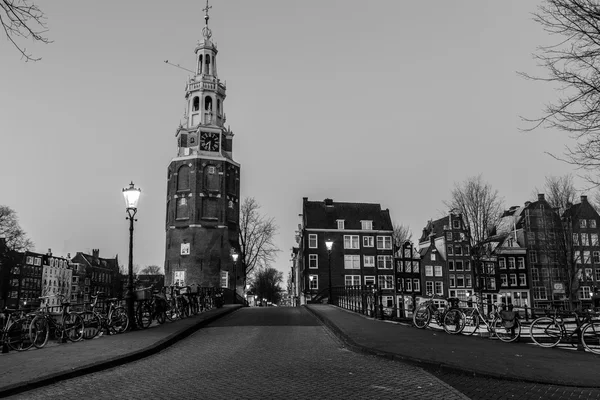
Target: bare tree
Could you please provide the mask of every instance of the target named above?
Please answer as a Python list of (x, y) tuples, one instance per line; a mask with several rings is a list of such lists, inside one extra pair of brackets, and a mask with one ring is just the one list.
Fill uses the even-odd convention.
[(244, 275), (244, 286), (245, 288), (247, 278), (258, 266), (268, 268), (275, 260), (277, 253), (280, 251), (274, 243), (274, 239), (278, 231), (278, 227), (273, 218), (269, 218), (260, 213), (260, 205), (254, 198), (250, 197), (244, 199), (240, 208), (240, 229), (239, 236), (240, 250), (239, 261), (243, 267)]
[[(141, 269), (140, 265), (138, 264), (133, 264), (132, 268), (133, 272), (133, 275), (137, 275), (140, 273)], [(119, 270), (122, 275), (128, 275), (128, 265), (121, 265), (120, 267), (119, 265)]]
[(28, 238), (24, 230), (20, 227), (17, 215), (15, 211), (9, 207), (0, 205), (0, 237), (4, 237), (6, 241), (6, 244), (9, 249), (21, 252), (24, 251), (31, 250), (34, 246), (33, 242)]
[(551, 83), (559, 91), (558, 99), (553, 103), (547, 104), (540, 117), (535, 119), (522, 118), (533, 125), (527, 131), (541, 126), (555, 128), (569, 133), (576, 144), (572, 146), (566, 146), (563, 158), (548, 153), (553, 157), (575, 166), (584, 172), (583, 178), (595, 185), (599, 185), (598, 168), (600, 164), (600, 69), (598, 61), (600, 54), (600, 4), (595, 0), (544, 0), (533, 15), (533, 20), (551, 35), (557, 37), (556, 44), (538, 47), (534, 55), (539, 65), (546, 70), (547, 75), (543, 77), (520, 73), (524, 78)]
[(412, 233), (409, 226), (401, 224), (393, 223), (393, 232), (392, 237), (394, 249), (400, 249), (405, 242), (411, 240), (412, 236)]
[(467, 178), (463, 183), (456, 183), (451, 193), (451, 200), (443, 202), (449, 209), (454, 210), (461, 214), (464, 222), (469, 231), (469, 234), (472, 246), (483, 242), (488, 238), (491, 228), (497, 225), (501, 217), (503, 209), (503, 202), (499, 195), (497, 190), (494, 190), (490, 184), (483, 181), (482, 175)]
[(162, 268), (157, 265), (150, 265), (148, 266), (147, 266), (140, 271), (141, 274), (152, 275), (157, 275), (162, 274)]
[(272, 267), (259, 267), (255, 273), (251, 285), (251, 290), (257, 295), (259, 299), (266, 299), (271, 302), (278, 303), (281, 298), (281, 294), (283, 290), (280, 285), (283, 281), (283, 273)]
[(541, 190), (536, 188), (532, 194), (532, 200), (537, 201), (539, 193), (544, 193), (546, 201), (549, 203), (552, 208), (557, 209), (559, 215), (562, 215), (571, 203), (572, 205), (577, 200), (578, 192), (574, 184), (573, 177), (570, 173), (566, 175), (561, 177), (552, 176), (546, 177), (546, 181), (545, 184)]
[(35, 42), (39, 42), (47, 44), (52, 42), (44, 35), (47, 31), (46, 20), (45, 14), (30, 0), (0, 0), (0, 23), (3, 28), (7, 38), (17, 50), (21, 53), (23, 58), (27, 61), (37, 61), (41, 59), (32, 57), (22, 45), (17, 42), (21, 39), (31, 39)]

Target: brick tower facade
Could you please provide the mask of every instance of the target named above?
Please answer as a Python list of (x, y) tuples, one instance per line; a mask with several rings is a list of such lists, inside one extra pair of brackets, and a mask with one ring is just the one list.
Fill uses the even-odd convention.
[(239, 218), (240, 165), (233, 160), (232, 150), (233, 132), (225, 126), (226, 118), (223, 105), (227, 89), (217, 76), (217, 46), (211, 41), (212, 33), (208, 26), (209, 17), (207, 4), (202, 38), (195, 49), (195, 75), (191, 77), (185, 88), (186, 110), (184, 120), (176, 130), (177, 154), (169, 163), (167, 175), (166, 239), (165, 268), (165, 285), (173, 284), (221, 287), (234, 287), (233, 262), (231, 256), (233, 249), (238, 249)]

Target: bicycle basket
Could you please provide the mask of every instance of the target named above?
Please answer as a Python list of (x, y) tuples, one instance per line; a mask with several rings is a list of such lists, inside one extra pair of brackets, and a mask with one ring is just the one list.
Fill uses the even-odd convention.
[(504, 328), (512, 328), (514, 327), (516, 323), (517, 313), (513, 311), (502, 311), (500, 312), (500, 316), (502, 319), (502, 324)]

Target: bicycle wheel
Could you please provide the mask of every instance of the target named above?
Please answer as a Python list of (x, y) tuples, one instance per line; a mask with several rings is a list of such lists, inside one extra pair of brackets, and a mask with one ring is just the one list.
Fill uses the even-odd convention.
[(504, 342), (513, 342), (519, 339), (521, 331), (521, 325), (519, 319), (515, 318), (512, 322), (512, 326), (506, 326), (511, 325), (501, 318), (495, 318), (492, 322), (492, 327), (493, 331), (497, 338)]
[(49, 324), (46, 318), (42, 314), (34, 317), (30, 324), (29, 329), (29, 333), (30, 339), (35, 347), (40, 349), (44, 347), (48, 340), (50, 329)]
[(193, 315), (197, 315), (199, 312), (198, 304), (197, 300), (198, 299), (194, 296), (190, 298), (190, 313)]
[(413, 316), (413, 322), (414, 326), (420, 329), (423, 329), (428, 326), (431, 318), (431, 313), (427, 305), (421, 304), (423, 305), (418, 306), (416, 310), (414, 311)]
[(462, 332), (462, 334), (469, 336), (474, 334), (479, 328), (480, 324), (480, 318), (478, 312), (474, 309), (469, 309), (465, 314), (465, 326)]
[(21, 318), (11, 324), (7, 329), (5, 339), (10, 349), (18, 351), (23, 351), (27, 350), (33, 346), (33, 342), (30, 338), (29, 332), (29, 328), (32, 318)]
[(91, 311), (85, 311), (79, 314), (83, 320), (84, 324), (84, 329), (83, 338), (88, 340), (96, 337), (100, 332), (101, 326), (101, 322), (99, 316), (95, 313)]
[(584, 347), (589, 351), (596, 354), (600, 354), (600, 322), (596, 321), (588, 324), (584, 327), (581, 334)]
[(177, 319), (179, 316), (179, 312), (176, 301), (172, 299), (168, 301), (168, 303), (166, 311), (166, 317), (169, 321), (173, 321)]
[(184, 300), (180, 300), (178, 303), (178, 308), (179, 314), (183, 320), (183, 318), (187, 318), (189, 315), (189, 308), (187, 302)]
[(67, 339), (72, 342), (76, 342), (82, 340), (84, 336), (85, 329), (85, 325), (83, 319), (79, 314), (74, 312), (70, 312), (64, 316), (62, 323), (63, 332)]
[(561, 341), (562, 333), (562, 328), (553, 318), (547, 317), (540, 317), (533, 321), (530, 328), (530, 336), (533, 342), (542, 347), (550, 348), (556, 346)]
[(108, 322), (109, 332), (117, 334), (122, 333), (126, 331), (129, 327), (129, 317), (125, 308), (123, 307), (115, 307), (112, 311), (108, 318)]
[(444, 314), (442, 320), (442, 324), (444, 331), (449, 334), (456, 334), (461, 333), (465, 326), (466, 320), (465, 314), (461, 310), (456, 308), (452, 308), (447, 310)]
[(152, 321), (153, 311), (153, 307), (149, 303), (145, 301), (139, 305), (137, 311), (137, 322), (139, 327), (143, 328), (147, 328), (151, 325)]

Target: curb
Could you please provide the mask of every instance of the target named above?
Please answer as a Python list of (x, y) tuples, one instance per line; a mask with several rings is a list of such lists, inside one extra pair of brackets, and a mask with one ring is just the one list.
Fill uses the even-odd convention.
[(478, 371), (462, 367), (411, 357), (376, 349), (366, 346), (358, 344), (346, 334), (336, 325), (328, 319), (309, 307), (304, 306), (308, 311), (318, 319), (339, 339), (351, 350), (358, 353), (375, 356), (395, 361), (403, 362), (423, 369), (434, 374), (437, 372), (474, 377), (495, 379), (508, 381), (558, 386), (586, 388), (600, 388), (600, 385), (575, 385), (563, 382), (536, 380), (511, 376)]
[(101, 371), (132, 362), (153, 355), (183, 339), (210, 323), (241, 308), (242, 306), (237, 307), (228, 307), (221, 312), (207, 317), (196, 324), (189, 326), (181, 331), (175, 332), (168, 336), (145, 348), (91, 364), (67, 371), (63, 371), (47, 375), (38, 379), (25, 382), (21, 382), (6, 386), (0, 389), (0, 398), (6, 397), (56, 383), (65, 380)]

